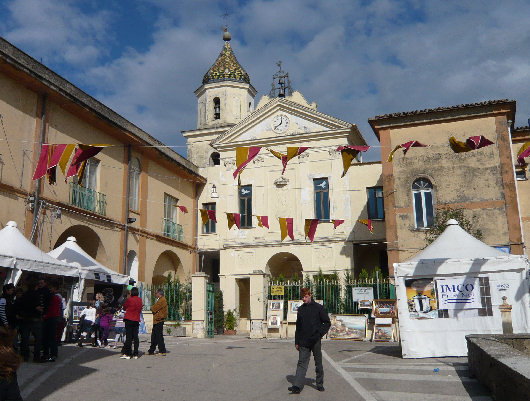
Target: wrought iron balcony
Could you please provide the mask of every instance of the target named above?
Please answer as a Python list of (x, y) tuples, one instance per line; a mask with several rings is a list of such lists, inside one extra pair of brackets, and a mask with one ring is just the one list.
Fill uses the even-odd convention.
[(171, 220), (164, 218), (162, 221), (162, 234), (167, 237), (178, 240), (179, 241), (183, 241), (183, 229), (182, 225), (176, 223)]
[(69, 198), (69, 202), (70, 204), (83, 209), (88, 210), (101, 215), (106, 215), (106, 195), (91, 189), (80, 186), (74, 183), (70, 183)]

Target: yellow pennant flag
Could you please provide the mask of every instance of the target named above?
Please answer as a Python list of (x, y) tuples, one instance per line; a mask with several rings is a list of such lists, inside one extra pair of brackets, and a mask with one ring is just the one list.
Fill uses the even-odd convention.
[(453, 135), (449, 139), (449, 143), (452, 150), (456, 153), (468, 152), (471, 150), (467, 145), (465, 142), (458, 141)]
[(66, 167), (74, 150), (76, 146), (75, 144), (67, 144), (67, 145), (62, 155), (58, 164), (64, 176), (65, 174), (66, 176)]
[(279, 218), (279, 221), (281, 233), (281, 241), (282, 241), (286, 238), (287, 234), (287, 222), (286, 218)]
[(203, 225), (206, 225), (209, 219), (208, 215), (207, 210), (203, 209), (200, 209), (201, 217)]
[(234, 214), (232, 213), (225, 212), (227, 216), (228, 227), (229, 231), (235, 223)]

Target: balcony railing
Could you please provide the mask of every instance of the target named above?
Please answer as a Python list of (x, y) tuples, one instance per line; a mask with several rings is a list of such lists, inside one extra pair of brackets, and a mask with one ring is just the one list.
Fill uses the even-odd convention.
[(183, 229), (182, 225), (176, 223), (171, 220), (164, 218), (162, 221), (162, 234), (167, 237), (178, 240), (179, 241), (183, 241)]
[(91, 189), (83, 187), (73, 183), (70, 183), (69, 198), (69, 202), (70, 204), (83, 209), (88, 210), (101, 215), (106, 215), (106, 195)]

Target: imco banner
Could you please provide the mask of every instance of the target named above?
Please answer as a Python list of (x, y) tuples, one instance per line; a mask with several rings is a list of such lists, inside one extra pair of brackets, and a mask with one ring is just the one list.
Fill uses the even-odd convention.
[(474, 309), (482, 307), (479, 284), (478, 278), (458, 277), (458, 278), (436, 279), (436, 286), (439, 309)]

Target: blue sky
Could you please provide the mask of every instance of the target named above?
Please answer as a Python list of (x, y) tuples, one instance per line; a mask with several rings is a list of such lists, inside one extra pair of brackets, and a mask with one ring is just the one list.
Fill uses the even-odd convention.
[(506, 98), (517, 100), (517, 126), (526, 125), (530, 114), (530, 1), (487, 1), (295, 0), (206, 1), (140, 0), (119, 1), (87, 0), (3, 0), (0, 4), (0, 35), (74, 84), (168, 145), (183, 146), (174, 149), (185, 156), (185, 142), (180, 131), (196, 128), (196, 98), (192, 92), (200, 86), (203, 75), (215, 60), (222, 48), (223, 13), (229, 11), (228, 23), (236, 56), (250, 76), (251, 82), (258, 91), (257, 100), (269, 91), (277, 60), (282, 60), (284, 70), (289, 72), (293, 88), (300, 91), (309, 102), (316, 101), (320, 111), (356, 124), (373, 149), (364, 160), (380, 160), (378, 141), (367, 123), (368, 118), (382, 114)]

